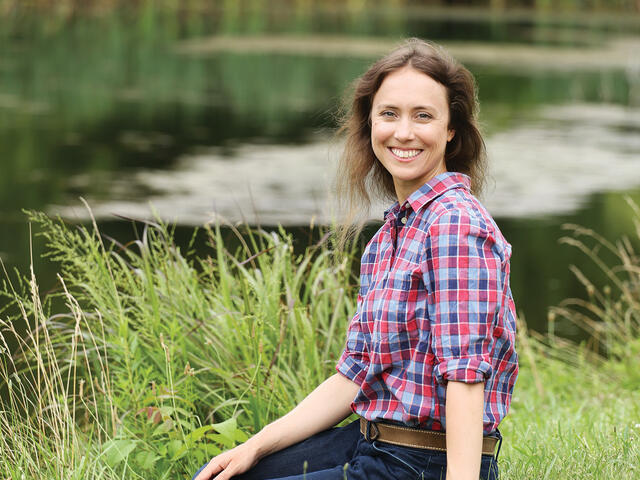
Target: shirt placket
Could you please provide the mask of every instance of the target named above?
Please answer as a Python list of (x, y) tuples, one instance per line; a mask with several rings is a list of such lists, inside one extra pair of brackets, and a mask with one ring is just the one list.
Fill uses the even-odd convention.
[(392, 263), (395, 256), (396, 230), (395, 232), (395, 216), (389, 216), (386, 220), (386, 224), (384, 230), (382, 240), (379, 247), (380, 256), (381, 260), (378, 265), (380, 274), (386, 274), (388, 271)]
[(401, 248), (402, 244), (402, 240), (405, 236), (404, 228), (408, 222), (408, 218), (410, 214), (410, 210), (407, 202), (405, 202), (398, 212), (397, 216), (395, 220), (393, 228), (394, 259), (397, 255), (397, 253)]

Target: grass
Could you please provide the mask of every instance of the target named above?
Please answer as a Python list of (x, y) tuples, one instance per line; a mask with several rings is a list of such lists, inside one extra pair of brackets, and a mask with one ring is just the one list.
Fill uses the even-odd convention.
[[(256, 229), (235, 230), (240, 248), (228, 252), (220, 226), (205, 227), (210, 253), (201, 258), (180, 250), (173, 242), (171, 229), (159, 223), (147, 223), (140, 238), (125, 245), (101, 235), (95, 223), (89, 227), (67, 225), (35, 211), (28, 214), (47, 240), (50, 256), (60, 263), (59, 291), (42, 296), (33, 271), (17, 283), (5, 280), (3, 289), (17, 314), (3, 313), (0, 362), (0, 478), (58, 479), (103, 478), (107, 479), (188, 478), (208, 457), (240, 441), (289, 409), (331, 372), (343, 345), (345, 328), (355, 305), (356, 280), (351, 272), (355, 249), (341, 255), (332, 250), (327, 236), (300, 255), (294, 254), (293, 239), (283, 231), (267, 232)], [(552, 311), (556, 321), (577, 321), (591, 332), (592, 342), (577, 346), (550, 335), (534, 335), (522, 321), (517, 342), (522, 364), (510, 414), (500, 428), (506, 438), (500, 456), (503, 479), (639, 478), (640, 380), (636, 372), (640, 334), (639, 261), (627, 243), (606, 244), (619, 261), (620, 267), (601, 266), (611, 273), (611, 285), (601, 293), (584, 278), (592, 302), (567, 301)], [(566, 241), (584, 250), (593, 261), (599, 262), (601, 237), (576, 227)]]
[(500, 429), (506, 439), (501, 455), (502, 478), (515, 479), (635, 479), (640, 477), (640, 391), (638, 383), (631, 385), (628, 378), (619, 374), (619, 367), (637, 364), (637, 357), (630, 357), (623, 361), (595, 362), (584, 349), (558, 341), (551, 346), (538, 339), (526, 339), (521, 328), (519, 349), (522, 355), (521, 373), (517, 383), (510, 413)]
[[(528, 334), (524, 322), (519, 325), (519, 346), (522, 369), (516, 387), (511, 412), (502, 429), (509, 441), (505, 446), (505, 459), (503, 466), (506, 478), (591, 479), (640, 479), (640, 371), (637, 366), (640, 355), (640, 259), (627, 238), (612, 243), (596, 232), (576, 225), (565, 225), (569, 235), (561, 240), (581, 250), (586, 261), (593, 262), (606, 276), (608, 283), (600, 288), (593, 284), (576, 265), (569, 267), (585, 287), (589, 300), (567, 299), (561, 305), (550, 308), (550, 333), (545, 336)], [(583, 345), (576, 345), (553, 336), (554, 324), (561, 321), (573, 323), (584, 329), (588, 335)], [(640, 239), (640, 210), (634, 204), (636, 233)]]
[[(1, 414), (5, 440), (0, 440), (0, 452), (12, 460), (0, 467), (0, 477), (16, 478), (15, 471), (24, 471), (27, 478), (74, 478), (72, 472), (88, 468), (100, 469), (104, 478), (173, 478), (186, 475), (214, 454), (286, 412), (331, 371), (342, 344), (346, 319), (354, 307), (355, 297), (344, 292), (352, 282), (351, 255), (336, 259), (325, 243), (311, 247), (305, 255), (294, 256), (291, 238), (283, 232), (248, 231), (238, 252), (227, 252), (218, 226), (207, 230), (211, 253), (204, 258), (190, 258), (176, 247), (166, 226), (148, 223), (140, 239), (125, 245), (103, 239), (95, 229), (73, 228), (39, 213), (31, 213), (31, 221), (39, 224), (50, 246), (50, 256), (61, 264), (60, 291), (43, 302), (33, 275), (17, 286), (4, 284), (21, 315), (4, 321), (5, 338), (21, 338), (18, 349), (2, 356), (4, 364), (0, 372), (7, 390)], [(21, 321), (27, 325), (27, 335), (19, 335), (15, 327)], [(26, 425), (19, 435), (8, 435), (21, 425)], [(8, 438), (19, 440), (19, 449)], [(42, 465), (51, 466), (51, 471), (42, 471)]]

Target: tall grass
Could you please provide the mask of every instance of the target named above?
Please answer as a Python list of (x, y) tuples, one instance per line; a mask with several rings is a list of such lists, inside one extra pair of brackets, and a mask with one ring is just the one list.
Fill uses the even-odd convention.
[[(29, 219), (40, 226), (48, 243), (52, 259), (60, 263), (58, 303), (63, 299), (65, 307), (56, 312), (43, 306), (34, 274), (16, 287), (5, 284), (21, 314), (3, 322), (5, 337), (21, 337), (18, 350), (3, 355), (4, 364), (0, 369), (7, 390), (0, 415), (4, 435), (0, 447), (12, 461), (2, 463), (0, 477), (18, 478), (15, 473), (23, 470), (28, 478), (73, 478), (85, 475), (85, 469), (99, 470), (123, 478), (174, 478), (192, 471), (197, 464), (284, 413), (331, 372), (342, 345), (346, 322), (354, 307), (351, 255), (335, 257), (327, 244), (327, 236), (303, 255), (294, 255), (292, 238), (284, 232), (247, 231), (244, 236), (235, 230), (242, 246), (235, 252), (227, 251), (219, 225), (206, 230), (211, 253), (202, 259), (183, 254), (172, 241), (170, 229), (160, 224), (147, 223), (140, 238), (126, 245), (101, 237), (97, 228), (73, 227), (32, 211)], [(29, 327), (22, 337), (14, 327), (22, 320)]]
[[(640, 260), (633, 246), (640, 238), (640, 209), (630, 202), (634, 215), (637, 237), (635, 243), (625, 237), (612, 242), (593, 230), (574, 225), (565, 225), (568, 235), (560, 240), (577, 248), (585, 254), (583, 266), (568, 266), (584, 286), (588, 300), (568, 299), (549, 309), (550, 332), (545, 336), (526, 331), (526, 325), (522, 321), (518, 337), (522, 363), (521, 373), (516, 387), (512, 410), (503, 430), (509, 440), (505, 450), (506, 478), (599, 479), (638, 479), (640, 475)], [(555, 326), (562, 322), (571, 324), (583, 330), (586, 338), (579, 346), (554, 335)], [(595, 286), (583, 272), (590, 262), (605, 274), (608, 283)]]
[[(573, 323), (585, 330), (594, 350), (601, 352), (611, 360), (620, 360), (627, 369), (620, 372), (626, 381), (640, 389), (640, 370), (633, 365), (624, 365), (624, 360), (630, 358), (640, 359), (640, 258), (628, 238), (623, 238), (614, 242), (607, 239), (597, 232), (577, 225), (564, 226), (572, 234), (561, 241), (580, 249), (605, 276), (607, 283), (602, 286), (594, 285), (578, 266), (573, 265), (569, 267), (580, 281), (588, 294), (588, 300), (568, 299), (559, 306), (551, 309), (550, 314), (553, 321), (557, 318)], [(640, 208), (633, 203), (629, 202), (635, 214), (634, 221), (637, 238), (640, 238)]]
[[(183, 251), (173, 243), (171, 228), (159, 223), (146, 223), (140, 238), (124, 245), (99, 233), (97, 226), (73, 226), (32, 211), (28, 216), (46, 239), (51, 257), (60, 264), (59, 291), (43, 296), (38, 290), (35, 272), (19, 281), (5, 281), (4, 294), (12, 297), (16, 315), (3, 314), (0, 414), (0, 478), (58, 479), (93, 478), (186, 478), (210, 456), (241, 441), (273, 419), (285, 413), (332, 371), (343, 344), (346, 325), (355, 307), (356, 281), (351, 271), (355, 251), (335, 254), (326, 236), (299, 256), (294, 253), (292, 237), (282, 230), (234, 229), (239, 247), (230, 252), (220, 225), (205, 226), (209, 254), (197, 257), (189, 251)], [(506, 438), (501, 455), (503, 478), (637, 478), (640, 432), (640, 390), (636, 376), (640, 269), (637, 257), (625, 242), (610, 245), (621, 255), (624, 267), (605, 267), (619, 280), (584, 304), (569, 301), (553, 310), (558, 322), (564, 316), (590, 328), (593, 344), (574, 345), (553, 336), (528, 333), (522, 321), (517, 344), (523, 363), (510, 414), (501, 427)], [(575, 228), (568, 239), (600, 263), (599, 252), (587, 247), (584, 236), (605, 244), (596, 234)]]

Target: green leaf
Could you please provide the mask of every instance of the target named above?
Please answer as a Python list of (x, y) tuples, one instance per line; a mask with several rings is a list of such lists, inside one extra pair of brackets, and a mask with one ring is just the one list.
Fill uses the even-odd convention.
[(167, 453), (167, 446), (164, 442), (158, 449), (159, 454), (163, 457), (165, 457)]
[(208, 434), (207, 433), (206, 438), (218, 444), (222, 445), (226, 448), (230, 448), (234, 446), (234, 440), (220, 434)]
[(237, 442), (245, 442), (248, 438), (247, 434), (240, 429), (238, 427), (236, 418), (232, 418), (220, 423), (211, 425), (211, 427), (219, 433), (226, 440), (222, 441), (218, 438), (214, 438), (228, 447), (233, 446)]
[(205, 444), (204, 446), (203, 444), (203, 449), (206, 453), (208, 456), (212, 457), (222, 453), (223, 450), (216, 446), (211, 444)]
[(126, 439), (118, 440), (113, 439), (105, 443), (103, 447), (103, 453), (107, 464), (112, 467), (116, 466), (128, 457), (130, 453), (134, 450), (138, 442), (139, 441)]
[(156, 462), (160, 457), (154, 453), (149, 451), (141, 451), (136, 456), (136, 460), (139, 465), (145, 470), (149, 470), (153, 468)]
[(158, 426), (154, 431), (152, 435), (152, 436), (156, 437), (154, 436), (162, 435), (167, 433), (173, 429), (173, 424), (170, 420), (166, 420), (166, 421), (158, 425)]
[(237, 442), (242, 443), (246, 442), (249, 438), (247, 434), (242, 430), (238, 428), (239, 429), (236, 429), (234, 438)]
[(205, 425), (195, 430), (188, 434), (186, 438), (191, 441), (196, 442), (197, 442), (203, 437), (206, 432), (212, 429), (212, 425)]
[(172, 459), (175, 459), (176, 457), (180, 452), (181, 448), (183, 445), (182, 441), (175, 439), (168, 442), (168, 452)]
[(194, 427), (193, 423), (189, 421), (184, 419), (178, 418), (177, 420), (176, 418), (176, 423), (182, 426), (184, 430), (189, 431), (191, 431)]
[(223, 422), (211, 425), (213, 429), (222, 435), (230, 440), (235, 440), (235, 434), (237, 430), (237, 422), (235, 418), (231, 418)]
[(208, 461), (210, 457), (208, 457), (204, 451), (199, 449), (198, 450), (194, 450), (192, 454), (197, 464), (201, 465), (205, 463), (205, 461)]

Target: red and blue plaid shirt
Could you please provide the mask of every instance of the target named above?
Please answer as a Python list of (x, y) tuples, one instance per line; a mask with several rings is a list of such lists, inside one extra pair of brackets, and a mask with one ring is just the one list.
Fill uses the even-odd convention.
[(445, 413), (446, 381), (472, 383), (484, 381), (484, 433), (493, 433), (507, 412), (518, 370), (517, 357), (514, 347), (516, 322), (514, 304), (509, 284), (511, 247), (487, 211), (470, 192), (469, 178), (461, 173), (448, 172), (436, 176), (408, 197), (404, 205), (394, 204), (385, 214), (385, 222), (368, 244), (362, 257), (358, 307), (348, 329), (345, 349), (336, 367), (338, 371), (359, 385), (360, 389), (351, 406), (355, 413), (371, 421), (388, 420), (434, 430), (446, 430)]

